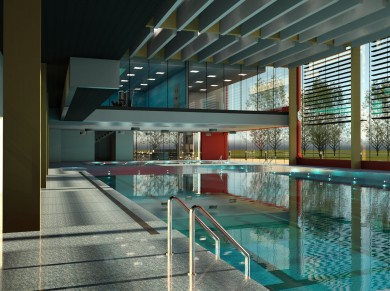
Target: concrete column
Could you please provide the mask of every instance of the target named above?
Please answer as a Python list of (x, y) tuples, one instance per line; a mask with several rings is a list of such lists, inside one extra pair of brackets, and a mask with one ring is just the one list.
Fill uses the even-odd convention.
[(361, 100), (360, 93), (361, 89), (360, 80), (360, 46), (351, 49), (351, 168), (356, 169), (361, 169), (361, 123), (360, 121), (361, 117)]
[(47, 147), (48, 115), (48, 110), (47, 87), (46, 88), (47, 73), (46, 64), (42, 64), (41, 69), (41, 188), (46, 188), (46, 175), (48, 174), (47, 151)]
[(4, 53), (4, 170), (3, 174), (4, 180), (4, 232), (36, 231), (40, 230), (40, 197), (41, 151), (40, 147), (41, 139), (40, 133), (41, 129), (41, 74), (41, 0), (3, 0), (3, 18), (4, 28), (3, 39), (4, 45), (3, 49)]
[(298, 101), (299, 88), (298, 84), (299, 80), (299, 68), (290, 68), (289, 71), (289, 165), (297, 165), (297, 151), (298, 147), (297, 143), (298, 132), (297, 130), (298, 118), (297, 111), (298, 113), (297, 99)]

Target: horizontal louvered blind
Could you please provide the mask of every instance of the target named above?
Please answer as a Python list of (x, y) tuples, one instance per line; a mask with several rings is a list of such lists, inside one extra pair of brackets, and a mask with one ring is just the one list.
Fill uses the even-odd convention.
[(390, 119), (390, 61), (390, 37), (384, 39), (378, 40), (370, 44), (370, 78), (371, 80), (370, 109), (371, 119)]
[(303, 92), (302, 96), (303, 108), (303, 120), (305, 125), (328, 124), (350, 122), (351, 102), (351, 60), (350, 49), (344, 52), (315, 62), (309, 63), (303, 66)]

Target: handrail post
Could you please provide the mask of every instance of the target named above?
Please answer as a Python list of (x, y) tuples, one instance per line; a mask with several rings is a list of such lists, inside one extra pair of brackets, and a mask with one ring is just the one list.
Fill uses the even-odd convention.
[(195, 270), (195, 206), (196, 208), (195, 204), (194, 206), (190, 208), (189, 215), (189, 264), (189, 271), (188, 276), (192, 276), (196, 275)]
[(172, 255), (172, 200), (176, 197), (174, 196), (173, 196), (168, 199), (167, 208), (167, 224), (168, 222), (167, 239), (168, 244), (167, 248), (167, 255), (170, 256)]

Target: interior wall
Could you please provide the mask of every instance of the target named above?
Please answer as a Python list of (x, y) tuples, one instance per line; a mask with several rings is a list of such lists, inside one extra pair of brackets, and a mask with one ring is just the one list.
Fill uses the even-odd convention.
[(49, 140), (49, 156), (50, 162), (57, 162), (94, 161), (94, 157), (95, 153), (94, 147), (95, 141), (93, 132), (88, 132), (84, 135), (80, 134), (80, 130), (72, 130), (50, 129)]
[(228, 160), (228, 133), (224, 132), (209, 132), (211, 133), (201, 132), (201, 160), (217, 160), (221, 158), (221, 156), (223, 160)]
[(120, 134), (117, 130), (116, 135), (116, 140), (115, 144), (116, 148), (115, 153), (116, 154), (115, 159), (117, 161), (126, 161), (133, 160), (134, 143), (133, 139), (134, 135), (132, 131), (124, 131)]

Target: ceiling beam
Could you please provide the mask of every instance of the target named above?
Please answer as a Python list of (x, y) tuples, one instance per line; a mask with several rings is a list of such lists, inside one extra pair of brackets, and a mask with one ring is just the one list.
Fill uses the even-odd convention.
[(135, 56), (140, 49), (145, 46), (145, 45), (154, 34), (154, 32), (153, 28), (147, 27), (148, 28), (143, 28), (141, 32), (139, 32), (133, 43), (133, 46), (129, 48), (129, 56), (131, 57)]
[(153, 24), (156, 29), (161, 27), (161, 26), (171, 15), (183, 2), (185, 0), (167, 0), (163, 1), (160, 1), (160, 5), (159, 6), (156, 10), (156, 12), (153, 18)]
[(177, 30), (182, 30), (189, 24), (204, 10), (214, 1), (212, 0), (187, 0), (182, 3), (177, 10), (177, 14), (176, 18), (177, 24)]
[(155, 36), (155, 37), (150, 40), (147, 45), (147, 58), (150, 59), (158, 53), (161, 49), (165, 47), (165, 45), (173, 39), (176, 35), (176, 31), (174, 30), (163, 29), (160, 31)]
[(291, 68), (297, 67), (301, 65), (302, 65), (315, 61), (334, 55), (345, 51), (345, 48), (343, 47), (330, 47), (330, 48), (324, 51), (317, 54), (311, 55), (295, 61), (288, 64), (288, 67)]
[(288, 40), (283, 40), (285, 41), (281, 41), (275, 45), (246, 59), (245, 58), (244, 64), (247, 66), (252, 65), (262, 60), (279, 53), (292, 47), (295, 46), (295, 42)]
[(325, 44), (319, 44), (317, 45), (312, 45), (295, 53), (290, 55), (285, 58), (281, 58), (277, 61), (274, 62), (274, 67), (282, 67), (294, 62), (297, 60), (304, 59), (309, 57), (313, 55), (316, 55), (323, 52), (328, 50), (333, 47)]
[(372, 23), (359, 27), (354, 30), (350, 31), (342, 36), (334, 40), (334, 44), (337, 46), (345, 44), (353, 41), (368, 35), (373, 34), (385, 28), (390, 28), (390, 17), (386, 17), (386, 18), (381, 19)]
[(298, 43), (294, 43), (296, 44), (292, 47), (288, 49), (286, 49), (274, 55), (264, 59), (259, 62), (259, 66), (266, 66), (274, 63), (278, 61), (286, 58), (297, 53), (307, 49), (311, 47), (312, 45), (308, 43), (302, 43), (304, 44)]
[(241, 35), (246, 36), (259, 29), (265, 25), (287, 13), (303, 4), (309, 0), (290, 0), (288, 1), (279, 1), (271, 5), (248, 20), (241, 25)]
[(201, 33), (205, 32), (218, 22), (224, 17), (244, 2), (246, 0), (215, 0), (212, 4), (208, 6), (206, 10), (202, 12), (199, 16), (199, 32)]
[(228, 33), (252, 17), (266, 8), (270, 5), (276, 2), (276, 0), (248, 0), (224, 17), (220, 22), (220, 32), (223, 36)]
[(291, 11), (269, 23), (265, 25), (261, 28), (261, 38), (268, 38), (277, 33), (288, 27), (297, 23), (303, 19), (308, 17), (317, 12), (331, 5), (340, 0), (317, 0), (315, 1), (310, 1), (305, 3)]
[(313, 35), (317, 36), (317, 42), (322, 43), (338, 37), (352, 30), (357, 27), (365, 25), (373, 22), (376, 20), (386, 17), (390, 17), (390, 4), (386, 8), (382, 0), (370, 0), (371, 2), (366, 5), (362, 5), (357, 7), (352, 11), (343, 14), (327, 22), (301, 34), (299, 37), (299, 41), (304, 41), (313, 37)]
[(259, 39), (249, 36), (248, 37), (244, 37), (239, 39), (239, 41), (226, 49), (220, 52), (214, 56), (214, 62), (218, 64), (224, 61), (230, 57), (240, 52), (257, 43)]
[(205, 61), (205, 60), (214, 55), (227, 48), (235, 43), (239, 41), (239, 37), (228, 35), (223, 35), (225, 36), (220, 36), (218, 40), (213, 43), (198, 53), (198, 61), (201, 62)]
[(255, 44), (244, 50), (232, 56), (227, 61), (231, 64), (235, 64), (255, 54), (260, 52), (269, 47), (276, 45), (276, 41), (268, 39), (263, 39), (265, 40), (260, 40)]
[(389, 28), (386, 28), (384, 29), (369, 35), (355, 40), (351, 42), (351, 47), (355, 47), (366, 44), (370, 42), (378, 40), (389, 36)]
[(315, 13), (299, 22), (285, 29), (280, 32), (280, 37), (282, 40), (290, 38), (307, 30), (312, 27), (327, 21), (328, 20), (354, 8), (357, 5), (361, 4), (361, 0), (342, 0), (316, 13)]
[(195, 40), (198, 36), (198, 32), (184, 31), (179, 31), (173, 39), (166, 45), (165, 50), (165, 60), (167, 60), (171, 58), (178, 53), (185, 47)]
[(218, 40), (219, 37), (218, 34), (207, 33), (203, 33), (198, 36), (194, 41), (182, 50), (182, 60), (185, 61), (189, 59), (202, 50), (213, 43)]

